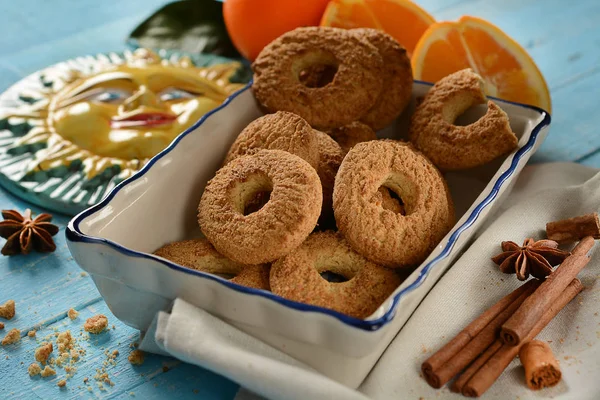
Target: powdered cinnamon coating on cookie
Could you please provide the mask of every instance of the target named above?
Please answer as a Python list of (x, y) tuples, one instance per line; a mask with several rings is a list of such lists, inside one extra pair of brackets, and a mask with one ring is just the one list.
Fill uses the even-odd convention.
[[(343, 29), (324, 27), (302, 27), (286, 33), (273, 41), (263, 49), (253, 64), (254, 78), (253, 88), (256, 98), (263, 107), (270, 111), (289, 111), (299, 115), (315, 128), (325, 130), (345, 125), (364, 116), (376, 102), (382, 89), (382, 78), (383, 60), (376, 47), (366, 40)], [(315, 66), (325, 65), (338, 68), (331, 82), (321, 87), (310, 87), (302, 83), (300, 78), (301, 72)]]
[(224, 165), (237, 157), (255, 152), (261, 149), (273, 149), (286, 151), (303, 159), (317, 169), (319, 158), (319, 149), (311, 127), (304, 119), (297, 115), (289, 112), (281, 111), (263, 116), (251, 122), (239, 135), (231, 147), (225, 159)]
[[(445, 182), (438, 170), (421, 154), (407, 144), (389, 140), (380, 140), (357, 144), (345, 157), (336, 176), (333, 199), (334, 212), (338, 228), (354, 249), (365, 257), (378, 264), (394, 268), (414, 266), (422, 262), (453, 225), (454, 221), (453, 205)], [(383, 186), (394, 191), (403, 202), (406, 215), (384, 209), (377, 200), (377, 192)]]
[(336, 174), (343, 159), (345, 154), (339, 144), (326, 134), (318, 130), (314, 130), (320, 152), (320, 160), (317, 172), (322, 185), (323, 201), (321, 214), (319, 218), (318, 224), (320, 228), (326, 227), (335, 228), (335, 221), (333, 215), (332, 197)]
[[(243, 156), (232, 161), (219, 170), (208, 183), (200, 201), (198, 219), (202, 232), (219, 253), (234, 261), (245, 264), (259, 264), (271, 262), (287, 254), (299, 245), (314, 228), (321, 211), (322, 197), (321, 183), (316, 171), (307, 162), (296, 156), (282, 150), (262, 150), (255, 154)], [(246, 214), (246, 205), (260, 192), (270, 192), (268, 202), (256, 212)]]
[(492, 101), (488, 101), (488, 112), (477, 121), (466, 126), (454, 125), (455, 120), (471, 106), (486, 102), (483, 79), (469, 68), (447, 76), (436, 83), (417, 107), (412, 117), (409, 133), (411, 142), (421, 151), (438, 167), (443, 170), (455, 170), (469, 168), (485, 164), (517, 147), (518, 139), (511, 129), (508, 116), (501, 108)]
[(411, 64), (406, 49), (391, 36), (381, 30), (366, 28), (360, 28), (349, 31), (367, 40), (377, 48), (382, 57), (384, 66), (381, 77), (384, 84), (381, 92), (374, 106), (360, 120), (375, 130), (383, 129), (392, 123), (404, 110), (409, 103), (412, 95), (413, 79)]
[[(292, 300), (327, 308), (358, 318), (365, 318), (374, 312), (381, 304), (399, 285), (401, 280), (396, 273), (373, 263), (354, 251), (341, 235), (331, 231), (313, 233), (301, 246), (272, 265), (270, 281), (273, 293)], [(343, 276), (348, 281), (336, 283), (329, 282), (319, 274), (327, 271)]]
[(378, 139), (375, 132), (368, 126), (360, 122), (356, 121), (346, 125), (329, 131), (328, 133), (340, 146), (344, 152), (344, 155), (354, 146), (359, 143)]
[(233, 275), (230, 281), (241, 285), (265, 290), (269, 290), (269, 271), (270, 267), (268, 264), (248, 265), (243, 264), (233, 261), (218, 253), (206, 238), (199, 238), (169, 243), (155, 251), (154, 254), (167, 259), (185, 267), (217, 275)]

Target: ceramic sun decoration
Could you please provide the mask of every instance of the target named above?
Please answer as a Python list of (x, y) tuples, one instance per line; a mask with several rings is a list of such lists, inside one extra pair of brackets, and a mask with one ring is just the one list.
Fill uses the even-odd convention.
[(241, 64), (213, 56), (198, 56), (193, 61), (187, 56), (158, 54), (146, 49), (139, 49), (134, 52), (83, 57), (61, 63), (29, 76), (12, 87), (0, 96), (0, 184), (13, 193), (40, 206), (63, 213), (74, 214), (97, 202), (119, 182), (135, 173), (151, 158), (171, 143), (174, 138), (196, 122), (205, 114), (220, 105), (231, 94), (242, 87), (242, 83), (232, 82), (240, 76)]

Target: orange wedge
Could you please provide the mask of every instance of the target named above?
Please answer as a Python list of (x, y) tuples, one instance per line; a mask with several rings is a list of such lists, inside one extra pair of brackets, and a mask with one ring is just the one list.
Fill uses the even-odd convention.
[(410, 55), (413, 51), (416, 45), (422, 35), (435, 20), (430, 14), (411, 1), (407, 0), (332, 0), (328, 4), (322, 17), (320, 25), (350, 29), (364, 27), (380, 29), (391, 35), (406, 48)]
[(465, 68), (471, 68), (484, 78), (488, 95), (515, 102), (534, 105), (551, 113), (551, 99), (545, 79), (532, 59), (522, 47), (497, 27), (482, 19), (465, 15), (456, 22), (443, 22), (432, 24), (419, 41), (412, 55), (412, 66), (415, 79), (435, 82), (449, 74)]

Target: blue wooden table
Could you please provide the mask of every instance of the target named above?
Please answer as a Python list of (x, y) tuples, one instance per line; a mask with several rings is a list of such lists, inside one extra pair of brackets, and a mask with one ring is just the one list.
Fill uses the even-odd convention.
[[(70, 255), (64, 239), (64, 227), (69, 218), (57, 216), (54, 221), (62, 227), (56, 238), (58, 250), (53, 254), (6, 257), (0, 257), (0, 304), (9, 298), (17, 301), (17, 316), (7, 323), (0, 335), (15, 327), (21, 330), (23, 337), (19, 344), (0, 347), (0, 399), (118, 398), (169, 399), (232, 399), (239, 388), (233, 382), (204, 370), (165, 357), (147, 356), (143, 366), (133, 366), (126, 360), (132, 344), (138, 340), (138, 333), (118, 321), (110, 312), (88, 276), (82, 273)], [(573, 161), (600, 167), (600, 136), (597, 132), (600, 116), (597, 110), (597, 89), (600, 85), (600, 2), (593, 0), (564, 1), (559, 0), (421, 0), (417, 1), (439, 20), (455, 19), (464, 14), (476, 15), (492, 21), (523, 45), (530, 52), (545, 76), (551, 89), (554, 111), (550, 135), (532, 161)], [(55, 0), (46, 2), (35, 0), (9, 1), (3, 0), (0, 21), (0, 91), (25, 76), (50, 64), (81, 55), (123, 49), (125, 36), (139, 23), (165, 2), (164, 0), (92, 1)], [(26, 367), (34, 361), (34, 350), (46, 335), (69, 329), (86, 353), (76, 365), (77, 370), (64, 389), (55, 385), (66, 374), (60, 367), (55, 378), (29, 378)], [(111, 330), (93, 338), (81, 333), (85, 319), (99, 312), (108, 316)], [(0, 190), (0, 208), (24, 210), (29, 205)], [(101, 368), (115, 385), (99, 384), (93, 377)], [(73, 322), (65, 314), (70, 307), (81, 313)], [(114, 362), (107, 362), (107, 352), (120, 351)], [(35, 339), (25, 335), (31, 329), (39, 330)], [(43, 211), (33, 207), (34, 213)]]

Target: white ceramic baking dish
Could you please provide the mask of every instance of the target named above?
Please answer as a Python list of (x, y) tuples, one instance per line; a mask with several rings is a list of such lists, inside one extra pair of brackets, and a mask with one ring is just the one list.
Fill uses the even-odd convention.
[[(508, 192), (525, 163), (540, 145), (548, 131), (550, 116), (542, 110), (527, 106), (497, 101), (510, 117), (512, 127), (519, 137), (519, 148), (504, 158), (483, 167), (446, 175), (456, 206), (458, 222), (419, 268), (413, 272), (374, 314), (363, 321), (322, 308), (289, 301), (267, 292), (237, 285), (219, 277), (188, 269), (151, 254), (156, 249), (166, 243), (200, 235), (197, 219), (197, 206), (205, 185), (219, 167), (227, 150), (238, 134), (248, 123), (261, 115), (248, 85), (175, 139), (171, 145), (155, 157), (138, 173), (120, 184), (100, 203), (82, 212), (71, 220), (66, 231), (69, 249), (80, 266), (90, 274), (112, 312), (126, 324), (145, 331), (159, 310), (167, 310), (174, 299), (179, 297), (219, 317), (348, 386), (357, 387), (420, 302), (468, 243), (473, 234)], [(416, 98), (425, 95), (431, 85), (415, 81), (411, 108), (390, 128), (378, 134), (387, 137), (402, 137)], [(465, 124), (485, 114), (485, 105), (467, 112)]]

